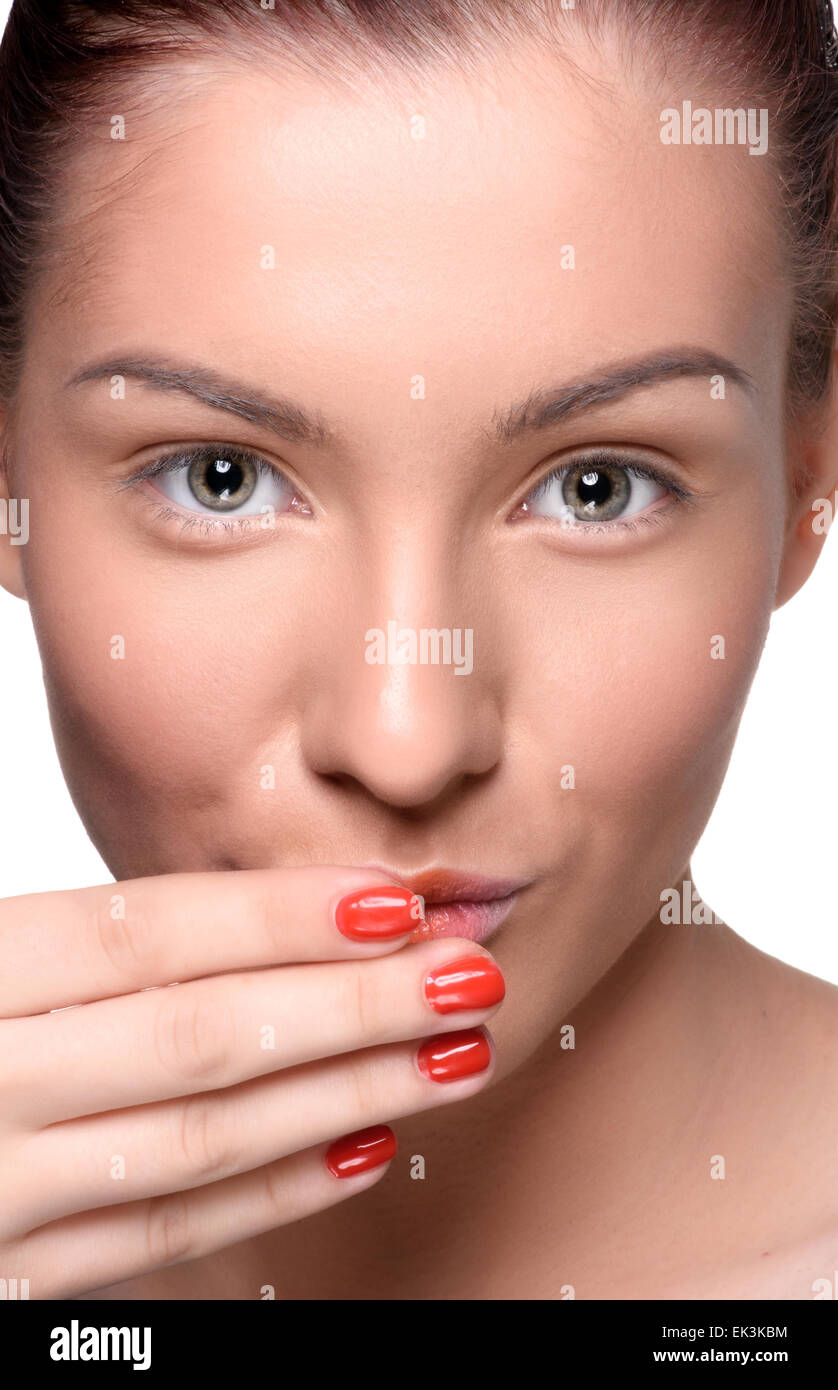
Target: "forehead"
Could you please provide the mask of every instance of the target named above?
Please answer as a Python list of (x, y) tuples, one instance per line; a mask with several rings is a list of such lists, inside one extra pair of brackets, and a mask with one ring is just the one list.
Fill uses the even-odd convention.
[(75, 162), (69, 182), (59, 252), (45, 288), (54, 298), (39, 349), (58, 364), (83, 340), (87, 355), (154, 344), (185, 358), (218, 360), (255, 380), (281, 367), (283, 385), (327, 401), (333, 388), (402, 382), (417, 373), (444, 373), (448, 386), (474, 391), (489, 374), (494, 388), (538, 379), (545, 367), (568, 376), (585, 365), (680, 342), (704, 343), (742, 364), (758, 379), (778, 370), (788, 312), (777, 236), (775, 179), (768, 159), (749, 156), (747, 146), (667, 146), (660, 140), (660, 111), (674, 103), (653, 84), (626, 86), (606, 55), (587, 52), (575, 70), (541, 51), (494, 60), (483, 81), (446, 75), (421, 83), (408, 79), (356, 94), (293, 74), (224, 65), (179, 100), (175, 91), (153, 120), (127, 123), (125, 140), (102, 139)]

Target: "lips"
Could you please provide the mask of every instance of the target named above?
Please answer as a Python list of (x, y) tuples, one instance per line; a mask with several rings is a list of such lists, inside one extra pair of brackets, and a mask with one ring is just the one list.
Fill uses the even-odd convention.
[(512, 910), (519, 896), (517, 892), (503, 898), (485, 901), (461, 901), (425, 905), (425, 922), (419, 924), (409, 939), (415, 942), (443, 937), (456, 937), (482, 943), (494, 933)]
[(382, 865), (374, 864), (365, 867), (377, 869), (425, 899), (425, 921), (419, 924), (409, 940), (414, 942), (445, 937), (463, 938), (480, 943), (492, 935), (511, 912), (523, 888), (527, 886), (527, 880), (490, 878), (474, 873), (438, 868), (415, 874), (402, 874)]

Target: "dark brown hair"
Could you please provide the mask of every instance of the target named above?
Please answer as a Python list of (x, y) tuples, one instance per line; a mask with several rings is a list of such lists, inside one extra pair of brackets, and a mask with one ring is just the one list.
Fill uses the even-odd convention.
[(145, 77), (173, 64), (198, 64), (207, 56), (278, 57), (334, 80), (345, 80), (347, 73), (456, 64), (468, 71), (473, 58), (515, 36), (529, 36), (559, 45), (571, 21), (594, 40), (607, 29), (642, 47), (648, 61), (727, 94), (769, 111), (783, 239), (797, 306), (788, 357), (788, 410), (797, 415), (822, 401), (829, 385), (838, 306), (836, 287), (838, 255), (838, 75), (835, 70), (831, 11), (825, 0), (580, 0), (569, 10), (558, 0), (15, 0), (0, 48), (0, 401), (12, 402), (25, 352), (26, 309), (39, 270), (56, 250), (52, 225), (60, 199), (62, 172), (90, 139), (102, 139), (103, 112), (120, 110), (120, 95), (142, 103)]

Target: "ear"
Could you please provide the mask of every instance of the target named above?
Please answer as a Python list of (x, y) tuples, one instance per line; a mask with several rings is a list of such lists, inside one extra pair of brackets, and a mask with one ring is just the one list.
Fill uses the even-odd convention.
[(10, 477), (10, 465), (7, 435), (8, 416), (0, 409), (0, 585), (14, 596), (25, 599), (26, 593), (22, 562), (22, 550), (29, 538), (29, 499), (16, 497)]
[(828, 396), (812, 417), (792, 426), (789, 441), (789, 455), (792, 468), (792, 485), (782, 557), (774, 608), (779, 608), (797, 593), (811, 573), (823, 548), (827, 532), (838, 513), (838, 390), (836, 386), (838, 355), (833, 358)]

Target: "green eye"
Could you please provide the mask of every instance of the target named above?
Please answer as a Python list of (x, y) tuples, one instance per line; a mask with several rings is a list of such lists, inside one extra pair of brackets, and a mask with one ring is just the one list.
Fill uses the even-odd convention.
[(627, 469), (611, 466), (592, 468), (588, 463), (574, 466), (562, 477), (561, 490), (563, 502), (570, 509), (577, 520), (608, 521), (622, 514), (631, 500), (632, 489)]
[(524, 504), (523, 510), (530, 514), (555, 519), (569, 526), (620, 521), (644, 512), (666, 497), (670, 490), (665, 482), (616, 459), (588, 458), (556, 470), (540, 483)]
[(253, 494), (259, 479), (258, 470), (249, 459), (208, 454), (196, 458), (190, 465), (187, 472), (187, 481), (195, 500), (217, 511), (232, 511), (245, 504)]
[(305, 509), (294, 488), (278, 469), (259, 456), (231, 446), (209, 445), (182, 451), (157, 461), (145, 474), (162, 494), (185, 510), (200, 515), (255, 516), (268, 511), (279, 512)]

